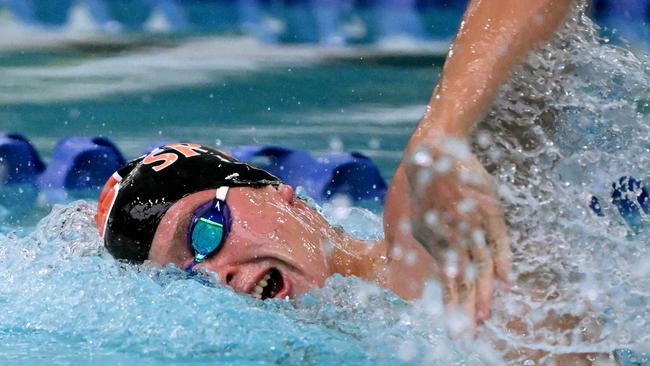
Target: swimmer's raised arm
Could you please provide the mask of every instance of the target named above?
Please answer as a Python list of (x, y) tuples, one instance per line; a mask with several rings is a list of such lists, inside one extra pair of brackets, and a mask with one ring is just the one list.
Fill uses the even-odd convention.
[(420, 123), (411, 140), (411, 146), (442, 132), (463, 138), (467, 137), (494, 97), (497, 90), (507, 77), (514, 66), (518, 65), (529, 52), (542, 41), (549, 39), (566, 17), (573, 0), (475, 0), (470, 2), (455, 39), (451, 47), (440, 78), (429, 104), (429, 110)]
[[(566, 17), (574, 0), (473, 0), (469, 4), (425, 114), (409, 141), (402, 161), (393, 178), (386, 203), (385, 222), (386, 239), (390, 243), (408, 240), (396, 224), (410, 218), (412, 234), (431, 253), (438, 265), (446, 302), (450, 308), (461, 308), (469, 318), (471, 327), (489, 316), (495, 274), (506, 283), (510, 264), (510, 244), (500, 203), (491, 185), (491, 178), (468, 148), (467, 139), (510, 72), (539, 43), (550, 38)], [(470, 262), (474, 264), (475, 271), (466, 271)]]

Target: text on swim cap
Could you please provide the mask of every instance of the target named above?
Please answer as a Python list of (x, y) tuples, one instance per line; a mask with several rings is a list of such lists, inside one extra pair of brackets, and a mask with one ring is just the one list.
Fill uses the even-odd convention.
[[(208, 151), (201, 148), (203, 147), (199, 144), (185, 143), (180, 143), (176, 144), (164, 145), (165, 150), (158, 148), (155, 149), (142, 160), (143, 164), (149, 165), (161, 162), (161, 164), (151, 167), (154, 171), (158, 172), (172, 165), (178, 158), (176, 152), (182, 154), (186, 158), (200, 155), (200, 153), (204, 153)], [(171, 149), (175, 151), (162, 153), (163, 151), (167, 151), (167, 149)]]

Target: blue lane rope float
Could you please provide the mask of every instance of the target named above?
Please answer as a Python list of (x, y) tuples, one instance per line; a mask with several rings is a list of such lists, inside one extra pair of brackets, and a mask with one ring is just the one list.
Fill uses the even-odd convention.
[(62, 138), (56, 145), (50, 162), (43, 174), (38, 177), (37, 184), (50, 202), (59, 202), (71, 198), (82, 198), (95, 197), (108, 178), (118, 169), (126, 163), (126, 161), (114, 143), (103, 137), (90, 137), (77, 136)]
[[(102, 186), (111, 175), (127, 161), (118, 148), (109, 138), (77, 136), (63, 138), (56, 145), (47, 167), (29, 140), (18, 134), (0, 132), (0, 205), (13, 211), (17, 208), (29, 213), (40, 193), (46, 203), (58, 203), (77, 198), (96, 199)], [(295, 187), (300, 186), (315, 201), (322, 203), (340, 195), (346, 196), (353, 202), (375, 202), (382, 205), (386, 193), (387, 185), (373, 161), (360, 153), (329, 153), (315, 158), (305, 151), (276, 146), (244, 146), (233, 149), (231, 153), (240, 160), (251, 163), (269, 171)], [(158, 141), (152, 148), (170, 141)]]
[(307, 151), (289, 149), (277, 146), (244, 146), (232, 150), (233, 155), (241, 160), (253, 163), (281, 178), (286, 182), (294, 186), (301, 186), (307, 194), (319, 202), (324, 202), (338, 195), (346, 195), (352, 202), (371, 201), (383, 203), (387, 188), (387, 184), (381, 176), (378, 168), (369, 158), (359, 152), (345, 153), (329, 153), (314, 159)]
[(29, 140), (20, 134), (0, 132), (0, 207), (12, 209), (0, 210), (0, 221), (7, 221), (21, 217), (29, 213), (38, 196), (38, 189), (35, 183), (36, 178), (46, 169), (38, 153)]
[[(0, 132), (0, 206), (18, 212), (29, 212), (40, 192), (47, 203), (58, 203), (74, 198), (95, 198), (105, 182), (126, 160), (113, 142), (103, 137), (65, 137), (57, 143), (48, 166), (43, 163), (37, 151), (26, 137), (15, 133)], [(315, 158), (305, 151), (277, 146), (243, 146), (232, 149), (231, 153), (239, 159), (261, 167), (295, 187), (299, 187), (317, 202), (323, 203), (339, 195), (345, 196), (353, 202), (375, 202), (382, 205), (386, 195), (387, 185), (373, 161), (365, 155), (355, 152), (347, 153), (331, 152)], [(635, 233), (639, 233), (644, 223), (643, 216), (650, 215), (650, 189), (642, 181), (630, 176), (623, 176), (613, 183), (609, 202)], [(588, 205), (597, 216), (606, 216), (601, 199), (593, 195)], [(168, 142), (156, 142), (157, 146)]]
[(20, 134), (12, 133), (0, 132), (0, 161), (3, 169), (0, 172), (0, 183), (2, 185), (33, 182), (37, 176), (45, 170), (45, 165), (42, 161), (38, 153), (29, 140)]

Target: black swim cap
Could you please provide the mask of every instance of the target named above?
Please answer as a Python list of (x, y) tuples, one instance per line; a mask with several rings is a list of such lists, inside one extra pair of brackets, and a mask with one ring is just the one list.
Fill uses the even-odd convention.
[(258, 187), (269, 185), (278, 185), (282, 182), (270, 173), (237, 160), (215, 149), (196, 144), (178, 143), (163, 146), (154, 150), (149, 154), (133, 160), (113, 174), (104, 187), (99, 199), (96, 220), (107, 250), (116, 258), (140, 263), (147, 259), (153, 238), (160, 221), (170, 207), (178, 200), (190, 194), (209, 189), (215, 189), (222, 186), (235, 187), (239, 186)]

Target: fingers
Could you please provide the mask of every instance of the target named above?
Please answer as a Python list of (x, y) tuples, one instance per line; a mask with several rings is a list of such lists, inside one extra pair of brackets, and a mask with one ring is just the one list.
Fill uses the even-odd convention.
[[(465, 329), (474, 335), (477, 322), (486, 320), (489, 316), (493, 293), (494, 269), (494, 262), (492, 256), (492, 251), (487, 245), (483, 229), (484, 225), (480, 208), (482, 202), (478, 201), (478, 205), (474, 209), (466, 211), (458, 209), (458, 205), (452, 206), (446, 214), (442, 214), (435, 230), (439, 233), (445, 233), (439, 241), (447, 245), (437, 244), (438, 250), (434, 250), (434, 257), (439, 263), (443, 263), (445, 275), (442, 281), (446, 283), (447, 295), (445, 299), (448, 309), (452, 312), (464, 314), (466, 322)], [(473, 195), (478, 200), (480, 195)], [(451, 267), (453, 274), (449, 271)]]
[(475, 278), (467, 275), (466, 270), (469, 259), (466, 253), (457, 254), (456, 252), (452, 252), (453, 254), (448, 255), (443, 267), (442, 275), (441, 279), (443, 283), (444, 293), (444, 301), (449, 315), (448, 326), (450, 334), (453, 338), (458, 338), (468, 334), (474, 336), (476, 332), (476, 303), (477, 299)]
[(458, 308), (459, 300), (459, 296), (457, 282), (457, 277), (448, 276), (447, 271), (443, 270), (442, 280), (443, 284), (444, 292), (444, 302), (448, 309), (454, 309)]
[[(465, 253), (465, 259), (459, 263), (458, 272), (455, 279), (448, 278), (450, 291), (449, 301), (447, 304), (450, 309), (463, 312), (469, 322), (469, 329), (474, 335), (476, 323), (489, 319), (494, 291), (495, 274), (505, 283), (508, 279), (511, 262), (511, 248), (506, 226), (499, 201), (491, 194), (475, 191), (471, 196), (477, 201), (477, 207), (473, 212), (461, 213), (452, 209), (454, 215), (453, 222), (464, 222), (467, 227), (463, 230), (447, 221), (445, 227), (448, 231), (447, 236), (455, 249), (460, 253)], [(466, 263), (471, 263), (469, 270)]]
[(494, 263), (492, 259), (492, 254), (490, 249), (486, 244), (484, 235), (481, 230), (476, 230), (472, 235), (473, 242), (470, 246), (472, 258), (476, 266), (477, 271), (476, 282), (476, 307), (475, 309), (477, 320), (482, 321), (486, 320), (489, 316), (493, 293), (494, 269)]
[(511, 246), (503, 214), (500, 207), (497, 202), (497, 205), (493, 205), (486, 214), (486, 228), (488, 240), (494, 249), (494, 254), (493, 254), (495, 269), (497, 276), (504, 284), (508, 283), (510, 270), (512, 261), (512, 255)]
[(476, 285), (473, 279), (468, 278), (464, 278), (460, 280), (459, 294), (461, 299), (461, 308), (463, 313), (467, 320), (467, 329), (473, 338), (476, 334), (476, 326), (477, 322), (476, 313)]
[[(457, 315), (460, 311), (465, 314), (473, 333), (476, 322), (488, 319), (494, 291), (495, 277), (507, 284), (512, 260), (512, 254), (506, 224), (500, 202), (491, 184), (491, 177), (473, 155), (457, 156), (446, 150), (444, 144), (431, 146), (430, 154), (423, 154), (406, 166), (407, 174), (413, 191), (412, 200), (413, 234), (426, 248), (440, 266), (442, 274), (440, 278), (444, 288), (444, 299), (448, 309)], [(456, 268), (451, 273), (448, 268)], [(443, 159), (448, 165), (442, 164)]]

